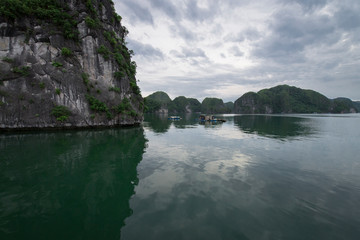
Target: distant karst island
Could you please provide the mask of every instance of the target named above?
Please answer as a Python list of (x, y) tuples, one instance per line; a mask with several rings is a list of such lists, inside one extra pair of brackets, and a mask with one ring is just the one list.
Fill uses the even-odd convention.
[(225, 113), (248, 114), (268, 114), (291, 113), (355, 113), (360, 112), (360, 102), (353, 101), (347, 98), (340, 98), (330, 99), (316, 91), (303, 89), (292, 86), (284, 85), (280, 85), (275, 87), (261, 90), (256, 93), (252, 92), (245, 93), (234, 102), (230, 102), (224, 103), (222, 99), (216, 98), (206, 98), (200, 103), (197, 99), (181, 96), (171, 100), (167, 93), (159, 91), (145, 97), (145, 112), (150, 113), (172, 113), (170, 114), (199, 112), (212, 114)]

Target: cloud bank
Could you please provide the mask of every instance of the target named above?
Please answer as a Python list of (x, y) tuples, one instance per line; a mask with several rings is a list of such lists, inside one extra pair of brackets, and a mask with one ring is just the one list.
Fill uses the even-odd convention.
[(134, 58), (138, 66), (137, 77), (144, 96), (159, 90), (167, 92), (171, 97), (184, 96), (202, 99), (209, 96), (222, 98), (226, 101), (234, 101), (244, 93), (283, 84), (287, 84), (303, 88), (316, 90), (330, 98), (342, 96), (360, 101), (360, 17), (360, 0), (261, 0), (257, 1), (243, 0), (190, 0), (176, 1), (154, 0), (145, 1), (139, 0), (120, 0), (115, 2), (116, 11), (123, 17), (123, 24), (129, 29), (128, 46), (136, 52)]

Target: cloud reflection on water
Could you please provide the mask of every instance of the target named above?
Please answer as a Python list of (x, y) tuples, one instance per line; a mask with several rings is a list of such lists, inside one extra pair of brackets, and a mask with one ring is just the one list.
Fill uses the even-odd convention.
[[(320, 119), (304, 116), (224, 116), (229, 121), (220, 125), (203, 125), (183, 122), (179, 129), (173, 122), (166, 134), (159, 135), (148, 128), (145, 135), (149, 138), (149, 146), (138, 169), (140, 182), (136, 189), (136, 195), (130, 200), (134, 214), (127, 220), (122, 235), (127, 239), (155, 239), (168, 238), (201, 239), (287, 239), (312, 238), (319, 239), (338, 238), (355, 239), (359, 234), (357, 217), (360, 213), (357, 207), (360, 197), (357, 161), (353, 157), (354, 141), (348, 142), (340, 135), (356, 126), (357, 122), (347, 123), (341, 128), (343, 120)], [(342, 154), (343, 159), (339, 159), (338, 147), (347, 151)], [(348, 138), (356, 138), (356, 133)], [(136, 231), (139, 227), (143, 231)]]

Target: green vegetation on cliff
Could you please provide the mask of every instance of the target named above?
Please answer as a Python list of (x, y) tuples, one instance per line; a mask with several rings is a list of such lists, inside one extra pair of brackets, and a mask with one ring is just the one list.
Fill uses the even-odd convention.
[(354, 102), (347, 98), (337, 98), (333, 100), (332, 101), (332, 112), (335, 113), (346, 113), (351, 112), (351, 109), (353, 109), (357, 112), (360, 112), (359, 105), (355, 102)]
[(227, 110), (229, 113), (233, 112), (234, 104), (233, 102), (226, 102), (225, 105), (227, 109)]
[(167, 109), (169, 103), (170, 105), (171, 101), (171, 100), (167, 93), (160, 91), (158, 91), (144, 98), (145, 102), (145, 111), (148, 112), (152, 113), (158, 111), (162, 108), (166, 108)]
[(354, 101), (353, 104), (354, 106), (357, 110), (357, 112), (360, 112), (360, 101)]
[(196, 112), (200, 112), (201, 108), (201, 104), (197, 99), (191, 98), (187, 98), (183, 96), (178, 97), (173, 100), (171, 100), (167, 93), (160, 91), (159, 91), (150, 95), (145, 98), (146, 112), (151, 113), (166, 111), (170, 113), (181, 113)]
[(202, 101), (201, 108), (201, 112), (204, 113), (210, 113), (214, 114), (219, 113), (228, 113), (229, 111), (225, 105), (222, 99), (216, 98), (206, 98)]
[(248, 113), (246, 114), (263, 113), (315, 113), (313, 112), (322, 113), (346, 113), (356, 111), (356, 109), (353, 103), (350, 99), (338, 98), (340, 99), (331, 100), (316, 91), (310, 90), (306, 90), (286, 85), (282, 85), (267, 89), (263, 89), (257, 93), (249, 92), (245, 94), (235, 101), (234, 108), (234, 113)]
[(188, 104), (189, 102), (190, 109), (194, 112), (200, 112), (201, 110), (201, 104), (197, 99), (193, 98), (187, 98)]
[[(60, 29), (63, 31), (65, 37), (69, 39), (78, 39), (78, 31), (76, 27), (77, 23), (72, 15), (70, 15), (67, 6), (56, 0), (1, 0), (0, 9), (0, 16), (4, 17), (6, 20), (11, 21), (22, 18), (26, 17), (49, 21), (50, 21)], [(31, 34), (33, 30), (29, 28), (27, 34)]]
[(208, 98), (204, 99), (203, 103), (200, 103), (197, 99), (193, 98), (189, 98), (182, 96), (177, 97), (172, 101), (169, 96), (164, 92), (159, 91), (152, 94), (145, 98), (146, 106), (146, 112), (151, 113), (162, 112), (166, 112), (175, 114), (184, 113), (192, 113), (196, 112), (211, 113), (228, 113), (232, 111), (233, 104), (234, 103), (230, 102), (225, 105), (221, 99), (213, 98)]
[(161, 103), (162, 104), (167, 104), (171, 102), (171, 100), (167, 93), (160, 91), (158, 91), (146, 97), (147, 100), (151, 99)]
[(192, 98), (187, 98), (183, 96), (179, 96), (174, 99), (169, 106), (169, 112), (174, 113), (185, 113), (196, 112), (200, 112), (201, 106), (200, 102), (196, 99)]

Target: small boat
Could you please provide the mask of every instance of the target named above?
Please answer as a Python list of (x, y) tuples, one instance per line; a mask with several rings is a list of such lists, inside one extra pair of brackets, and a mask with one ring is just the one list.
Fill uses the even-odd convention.
[(199, 120), (201, 122), (226, 122), (226, 120), (224, 119), (219, 119), (212, 115), (200, 115)]
[(181, 120), (181, 117), (179, 116), (169, 116), (168, 119), (171, 120)]

